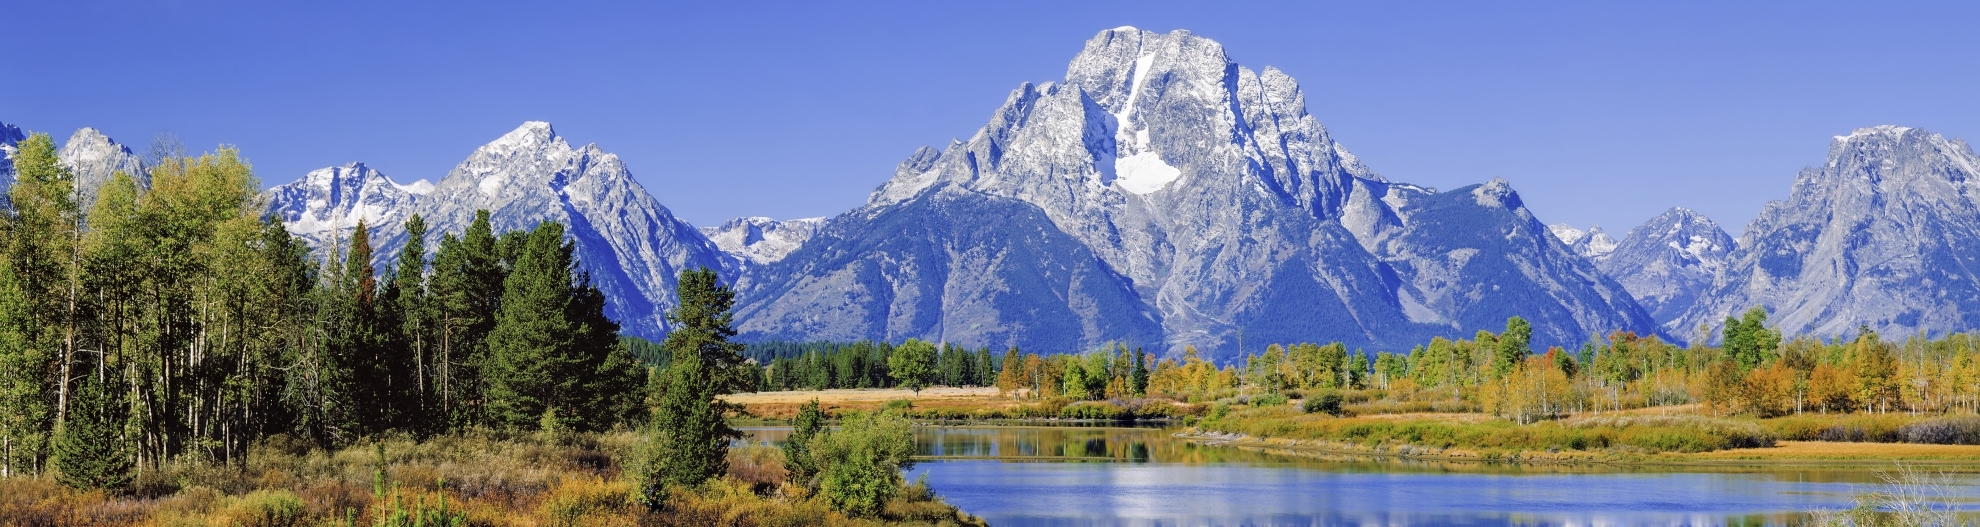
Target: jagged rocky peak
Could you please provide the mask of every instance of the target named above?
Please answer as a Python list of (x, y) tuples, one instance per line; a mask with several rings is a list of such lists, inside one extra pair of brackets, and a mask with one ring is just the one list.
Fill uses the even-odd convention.
[(780, 221), (765, 217), (744, 217), (730, 220), (717, 227), (703, 227), (699, 230), (718, 246), (722, 251), (740, 260), (755, 264), (768, 264), (782, 259), (813, 236), (826, 219), (821, 217)]
[[(973, 135), (940, 148), (918, 148), (858, 211), (829, 221), (826, 231), (781, 261), (753, 269), (740, 296), (738, 329), (751, 338), (806, 339), (821, 335), (878, 335), (946, 340), (965, 344), (1076, 349), (1111, 341), (1140, 342), (1176, 353), (1191, 345), (1213, 356), (1230, 353), (1237, 336), (1287, 342), (1340, 340), (1358, 346), (1403, 346), (1437, 334), (1501, 328), (1510, 314), (1535, 314), (1536, 334), (1553, 343), (1619, 327), (1648, 333), (1656, 327), (1622, 289), (1547, 235), (1503, 180), (1444, 195), (1429, 189), (1383, 180), (1333, 140), (1306, 107), (1310, 103), (1292, 77), (1274, 68), (1252, 70), (1233, 63), (1219, 43), (1184, 31), (1158, 33), (1125, 27), (1100, 32), (1087, 41), (1060, 81), (1019, 85)], [(1066, 327), (1027, 322), (1048, 311), (1071, 318)], [(909, 222), (906, 210), (943, 217), (940, 224)], [(1031, 252), (1046, 244), (1061, 252), (1047, 259)]]
[(414, 205), (433, 190), (433, 185), (422, 179), (411, 184), (399, 184), (383, 173), (359, 162), (352, 162), (342, 166), (322, 168), (309, 172), (301, 180), (271, 188), (268, 192), (271, 212), (281, 218), (291, 232), (309, 240), (319, 249), (327, 249), (327, 242), (353, 228), (362, 220), (373, 233), (406, 220)]
[(1662, 324), (1674, 320), (1696, 301), (1699, 293), (1711, 285), (1714, 278), (1723, 268), (1737, 245), (1734, 239), (1709, 218), (1683, 207), (1674, 207), (1632, 230), (1598, 265), (1607, 274), (1619, 282)]
[(1597, 261), (1607, 258), (1618, 247), (1618, 242), (1610, 236), (1599, 226), (1591, 226), (1588, 230), (1584, 231), (1565, 223), (1548, 225), (1549, 231), (1576, 254)]
[(150, 175), (147, 164), (126, 146), (116, 142), (96, 129), (85, 127), (76, 131), (58, 152), (60, 160), (74, 172), (77, 191), (80, 197), (79, 203), (85, 210), (93, 204), (98, 189), (111, 180), (115, 173), (121, 172), (131, 177), (140, 188), (148, 188)]
[(13, 160), (17, 143), (26, 139), (26, 137), (20, 128), (0, 121), (0, 207), (10, 207), (5, 190), (11, 187), (15, 179)]
[(1744, 232), (1722, 278), (1682, 317), (1666, 326), (1679, 329), (1716, 328), (1726, 315), (1759, 305), (1774, 311), (1772, 321), (1788, 334), (1851, 335), (1862, 325), (1885, 334), (1940, 334), (1980, 327), (1980, 277), (1970, 269), (1980, 269), (1980, 202), (1980, 161), (1966, 143), (1916, 128), (1878, 125), (1833, 138), (1825, 164), (1800, 171), (1786, 200), (1769, 203)]

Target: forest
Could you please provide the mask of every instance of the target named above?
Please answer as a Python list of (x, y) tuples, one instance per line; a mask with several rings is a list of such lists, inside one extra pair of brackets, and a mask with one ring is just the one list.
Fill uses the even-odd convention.
[[(899, 476), (913, 450), (907, 420), (897, 415), (848, 416), (840, 428), (815, 432), (803, 457), (733, 443), (744, 436), (727, 425), (721, 395), (755, 389), (761, 379), (730, 340), (734, 295), (710, 269), (684, 271), (669, 320), (675, 329), (659, 344), (625, 338), (604, 314), (605, 298), (578, 267), (562, 225), (547, 220), (529, 230), (495, 233), (485, 210), (461, 233), (442, 233), (438, 247), (428, 252), (423, 218), (407, 218), (408, 243), (397, 255), (375, 255), (364, 222), (318, 256), (265, 211), (251, 167), (235, 149), (161, 159), (151, 171), (148, 190), (120, 172), (88, 202), (46, 133), (18, 143), (8, 211), (0, 223), (0, 519), (19, 525), (287, 525), (324, 523), (392, 525), (583, 524), (705, 524), (715, 517), (803, 518), (830, 523), (968, 524), (973, 520)], [(668, 359), (664, 369), (642, 363), (635, 351)], [(811, 467), (793, 479), (789, 466)]]

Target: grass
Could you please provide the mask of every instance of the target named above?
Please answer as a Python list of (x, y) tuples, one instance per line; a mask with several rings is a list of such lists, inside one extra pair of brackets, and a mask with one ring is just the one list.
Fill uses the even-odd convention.
[(552, 442), (529, 435), (474, 433), (418, 441), (400, 437), (328, 452), (279, 438), (256, 444), (244, 464), (230, 467), (185, 460), (142, 474), (133, 489), (122, 495), (67, 489), (47, 477), (0, 478), (0, 526), (221, 526), (412, 525), (425, 518), (424, 525), (521, 526), (754, 525), (965, 525), (980, 523), (941, 501), (922, 485), (889, 503), (877, 518), (851, 518), (833, 511), (799, 487), (786, 484), (781, 452), (767, 447), (742, 447), (730, 451), (730, 474), (699, 489), (675, 492), (662, 513), (632, 504), (632, 488), (620, 472), (624, 459), (641, 438), (630, 431), (576, 436)]
[(921, 420), (974, 420), (978, 421), (1036, 419), (1122, 420), (1171, 419), (1202, 414), (1209, 405), (1183, 403), (1164, 398), (1137, 398), (1102, 401), (1072, 401), (1065, 399), (1020, 400), (998, 394), (996, 388), (961, 388), (937, 387), (922, 390), (918, 397), (908, 390), (894, 389), (841, 389), (810, 391), (761, 392), (724, 396), (724, 400), (741, 405), (747, 415), (770, 422), (783, 422), (792, 419), (804, 403), (817, 398), (823, 411), (834, 416), (851, 411), (870, 411), (888, 407), (901, 409), (910, 418)]
[(1775, 440), (1772, 434), (1752, 423), (1695, 416), (1641, 416), (1601, 417), (1520, 425), (1504, 419), (1477, 420), (1436, 418), (1353, 417), (1341, 418), (1305, 413), (1293, 408), (1278, 406), (1239, 409), (1221, 418), (1204, 420), (1198, 425), (1201, 430), (1266, 438), (1326, 441), (1379, 450), (1407, 447), (1489, 453), (1504, 451), (1600, 451), (1634, 453), (1701, 452), (1732, 448), (1771, 446)]

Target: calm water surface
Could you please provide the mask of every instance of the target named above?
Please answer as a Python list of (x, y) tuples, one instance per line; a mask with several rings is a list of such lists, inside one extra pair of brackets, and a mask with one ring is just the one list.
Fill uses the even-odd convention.
[[(916, 429), (920, 452), (932, 459), (917, 464), (908, 477), (923, 477), (949, 502), (996, 525), (1674, 525), (1780, 524), (1795, 521), (1801, 511), (1849, 508), (1853, 494), (1882, 488), (1874, 470), (1806, 468), (1657, 470), (1608, 467), (1557, 467), (1290, 457), (1233, 448), (1196, 446), (1173, 438), (1171, 429), (1040, 427), (923, 427)], [(1956, 473), (1950, 491), (1961, 508), (1973, 509), (1980, 493), (1980, 477)], [(788, 429), (748, 429), (753, 441), (777, 442), (787, 435)]]

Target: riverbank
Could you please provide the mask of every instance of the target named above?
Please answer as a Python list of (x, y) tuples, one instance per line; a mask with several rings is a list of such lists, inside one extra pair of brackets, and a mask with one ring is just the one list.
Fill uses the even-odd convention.
[(474, 432), (416, 440), (400, 436), (329, 451), (279, 437), (257, 443), (240, 466), (185, 460), (142, 472), (126, 492), (78, 491), (60, 485), (50, 477), (0, 477), (0, 525), (48, 526), (207, 526), (382, 525), (562, 525), (632, 526), (637, 525), (970, 525), (981, 524), (916, 483), (885, 504), (877, 517), (847, 517), (798, 485), (787, 485), (781, 451), (761, 446), (731, 449), (727, 474), (698, 488), (673, 492), (662, 511), (652, 511), (634, 502), (632, 484), (622, 475), (643, 438), (638, 433), (620, 432), (555, 436)]

